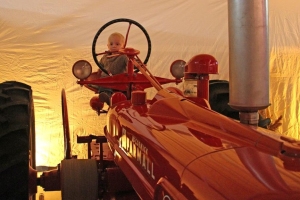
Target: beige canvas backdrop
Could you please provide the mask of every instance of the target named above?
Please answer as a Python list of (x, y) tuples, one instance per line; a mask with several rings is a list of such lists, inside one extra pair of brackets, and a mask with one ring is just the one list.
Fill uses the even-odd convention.
[[(174, 60), (181, 59), (187, 61), (196, 54), (207, 53), (215, 56), (219, 63), (219, 75), (210, 76), (214, 79), (228, 79), (229, 75), (227, 4), (227, 0), (210, 0), (206, 1), (192, 0), (139, 1), (129, 0), (112, 0), (108, 1), (90, 0), (42, 0), (0, 0), (0, 82), (15, 80), (26, 83), (32, 86), (35, 102), (37, 165), (57, 165), (63, 157), (63, 136), (60, 94), (63, 87), (66, 91), (67, 97), (73, 154), (86, 158), (86, 146), (76, 144), (76, 135), (103, 134), (103, 129), (106, 119), (105, 115), (98, 116), (89, 108), (89, 100), (94, 94), (88, 90), (77, 85), (71, 71), (73, 63), (80, 59), (87, 59), (93, 66), (93, 70), (98, 70), (93, 61), (91, 51), (92, 41), (99, 28), (107, 22), (117, 18), (130, 18), (142, 24), (149, 33), (152, 43), (152, 52), (147, 66), (153, 74), (170, 78), (169, 67)], [(300, 5), (299, 0), (269, 0), (270, 63), (270, 105), (268, 112), (273, 120), (283, 115), (282, 124), (276, 131), (282, 134), (299, 139), (299, 76), (300, 63), (299, 65)], [(131, 39), (130, 46), (140, 49), (143, 53), (145, 49), (142, 37), (137, 32)], [(147, 90), (149, 99), (154, 95), (154, 90)], [(105, 50), (105, 43), (98, 48)], [(103, 34), (103, 42), (107, 38)]]

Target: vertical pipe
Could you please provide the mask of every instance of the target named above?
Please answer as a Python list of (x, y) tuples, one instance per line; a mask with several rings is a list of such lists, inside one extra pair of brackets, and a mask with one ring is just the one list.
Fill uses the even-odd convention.
[(207, 100), (208, 102), (209, 100), (209, 74), (199, 74), (198, 77), (199, 75), (197, 82), (197, 97), (199, 98), (203, 98)]
[(240, 112), (240, 119), (242, 123), (257, 124), (258, 122), (258, 116), (257, 111), (265, 108), (269, 106), (269, 52), (268, 29), (268, 0), (228, 0), (228, 15), (229, 37), (229, 76), (230, 80), (229, 95), (230, 93), (229, 105)]

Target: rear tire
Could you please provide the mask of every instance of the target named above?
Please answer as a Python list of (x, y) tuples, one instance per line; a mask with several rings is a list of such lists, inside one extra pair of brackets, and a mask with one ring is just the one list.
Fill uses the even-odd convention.
[[(229, 103), (229, 82), (225, 80), (210, 80), (209, 85), (209, 102), (211, 106), (211, 109), (226, 116), (234, 119), (239, 120), (239, 111), (236, 110), (230, 107), (228, 103)], [(258, 126), (267, 129), (271, 122), (270, 118), (263, 118), (259, 113), (259, 117)]]
[(210, 80), (209, 87), (209, 102), (211, 106), (211, 109), (226, 116), (234, 119), (239, 120), (239, 113), (238, 111), (233, 109), (228, 105), (229, 101), (229, 82), (225, 80)]
[(28, 188), (29, 164), (35, 169), (35, 139), (34, 108), (31, 87), (23, 83), (12, 81), (8, 81), (0, 84), (0, 181), (0, 199), (7, 199), (5, 200), (15, 199), (19, 200), (28, 199), (29, 192)]

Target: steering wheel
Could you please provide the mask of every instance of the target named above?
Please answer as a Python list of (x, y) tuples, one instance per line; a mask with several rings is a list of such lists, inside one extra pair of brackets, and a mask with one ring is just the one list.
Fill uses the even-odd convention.
[(72, 155), (71, 154), (71, 148), (70, 137), (69, 122), (68, 115), (67, 104), (65, 91), (66, 90), (62, 89), (61, 94), (62, 112), (63, 127), (64, 137), (64, 159), (71, 159)]
[[(104, 29), (113, 24), (121, 22), (125, 22), (129, 23), (129, 24), (126, 36), (125, 37), (125, 43), (124, 48), (126, 47), (128, 36), (130, 30), (131, 24), (133, 24), (140, 28), (141, 30), (144, 34), (147, 40), (148, 48), (146, 57), (143, 63), (145, 64), (148, 62), (151, 52), (151, 41), (149, 36), (147, 32), (144, 27), (137, 22), (133, 20), (124, 18), (120, 18), (111, 21), (103, 25), (98, 31), (95, 36), (93, 40), (92, 47), (92, 55), (94, 60), (97, 65), (102, 71), (108, 75), (108, 73), (104, 68), (104, 67), (99, 61), (97, 58), (98, 55), (101, 55), (105, 53), (106, 52), (100, 53), (96, 53), (95, 48), (96, 50), (96, 45), (98, 38), (100, 35), (104, 30)], [(139, 71), (136, 67), (134, 72), (138, 72)]]

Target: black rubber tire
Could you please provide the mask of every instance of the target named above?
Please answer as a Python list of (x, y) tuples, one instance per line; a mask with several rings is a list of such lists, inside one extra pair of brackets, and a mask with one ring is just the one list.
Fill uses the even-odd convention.
[[(226, 116), (234, 119), (239, 120), (239, 111), (236, 110), (232, 108), (228, 105), (229, 101), (229, 82), (225, 80), (210, 80), (209, 85), (209, 102), (211, 106), (211, 109)], [(258, 126), (267, 129), (271, 122), (270, 118), (263, 118), (260, 114), (259, 117)]]
[(239, 120), (239, 113), (238, 111), (233, 109), (228, 105), (229, 101), (229, 82), (225, 80), (210, 80), (209, 87), (209, 101), (211, 108), (211, 109), (228, 117)]
[[(29, 199), (28, 183), (29, 169), (29, 164), (35, 169), (35, 139), (34, 108), (31, 87), (23, 83), (12, 81), (8, 81), (0, 84), (0, 199), (13, 200), (18, 200)], [(31, 158), (29, 161), (29, 154)]]

